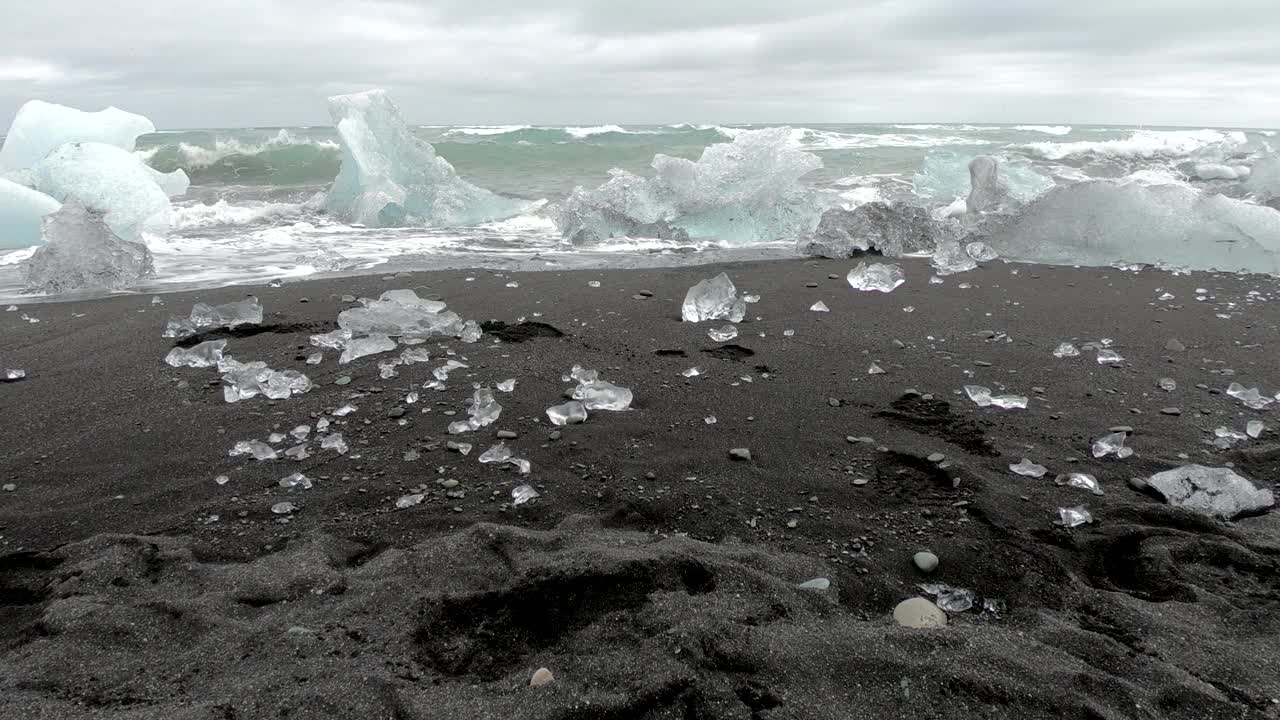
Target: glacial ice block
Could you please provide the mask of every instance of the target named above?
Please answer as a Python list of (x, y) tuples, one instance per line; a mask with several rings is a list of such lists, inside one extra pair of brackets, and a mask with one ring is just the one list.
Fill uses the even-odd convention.
[(377, 227), (415, 226), (444, 227), (471, 225), (515, 216), (529, 208), (530, 204), (501, 196), (462, 180), (449, 162), (437, 155), (430, 144), (416, 137), (401, 117), (398, 109), (382, 89), (328, 98), (330, 113), (342, 144), (342, 165), (325, 201), (326, 210), (344, 220)]
[(1208, 195), (1181, 185), (1148, 186), (1092, 181), (1055, 188), (1015, 216), (988, 221), (973, 239), (980, 239), (1005, 258), (1022, 261), (1072, 265), (1105, 266), (1118, 262), (1160, 263), (1196, 270), (1245, 271), (1263, 273), (1280, 272), (1280, 211), (1219, 195)]
[(98, 112), (89, 112), (36, 100), (32, 100), (23, 105), (15, 116), (0, 150), (0, 171), (12, 171), (33, 167), (59, 146), (73, 142), (92, 142), (110, 145), (129, 153), (135, 149), (137, 137), (156, 131), (154, 124), (147, 118), (111, 107)]
[(917, 197), (944, 205), (958, 199), (965, 199), (968, 212), (975, 212), (975, 205), (979, 210), (988, 209), (986, 201), (992, 199), (993, 192), (1019, 203), (1027, 203), (1055, 186), (1054, 181), (1036, 171), (1029, 162), (1021, 160), (997, 161), (994, 157), (961, 155), (950, 151), (933, 151), (927, 155), (920, 170), (913, 178), (914, 191)]
[(801, 177), (823, 166), (819, 157), (791, 146), (791, 129), (783, 127), (741, 132), (730, 142), (708, 146), (697, 161), (657, 154), (652, 160), (655, 176), (648, 179), (620, 169), (611, 170), (612, 179), (594, 190), (577, 189), (556, 209), (554, 218), (563, 237), (574, 244), (590, 244), (614, 237), (633, 236), (710, 239), (736, 245), (783, 240), (794, 241), (812, 234), (823, 208), (814, 191), (801, 182)]
[(932, 252), (940, 239), (953, 237), (956, 233), (951, 224), (933, 219), (924, 208), (898, 203), (870, 202), (851, 210), (832, 208), (822, 214), (817, 228), (811, 236), (801, 238), (797, 243), (797, 251), (804, 255), (841, 259), (850, 258), (873, 249), (886, 256), (897, 257), (911, 253)]
[(24, 270), (26, 290), (34, 292), (57, 293), (81, 289), (115, 290), (134, 286), (144, 279), (155, 275), (153, 258), (146, 245), (121, 239), (107, 226), (102, 213), (91, 211), (72, 199), (62, 205), (61, 209), (43, 219), (42, 235), (45, 242), (26, 263)]
[(59, 200), (75, 198), (87, 208), (106, 213), (106, 222), (121, 239), (132, 241), (140, 240), (143, 232), (162, 235), (168, 232), (171, 206), (168, 196), (155, 179), (153, 170), (132, 153), (113, 146), (100, 143), (78, 142), (61, 145), (32, 168), (37, 189)]
[(722, 273), (715, 277), (703, 280), (689, 289), (682, 304), (682, 320), (686, 322), (702, 322), (710, 320), (726, 319), (732, 322), (741, 322), (745, 314), (746, 306), (744, 300), (738, 297), (736, 288), (726, 273)]
[(43, 217), (57, 211), (62, 205), (52, 197), (0, 177), (0, 249), (7, 249), (27, 247), (39, 244), (41, 240), (41, 221)]

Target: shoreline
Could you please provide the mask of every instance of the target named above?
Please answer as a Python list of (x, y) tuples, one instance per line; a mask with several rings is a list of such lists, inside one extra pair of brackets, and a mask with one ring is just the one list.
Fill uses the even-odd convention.
[[(1279, 522), (1273, 513), (1222, 524), (1170, 506), (1130, 487), (1130, 480), (1191, 462), (1235, 468), (1269, 490), (1280, 475), (1280, 422), (1225, 395), (1229, 382), (1280, 391), (1280, 287), (1273, 277), (991, 263), (932, 285), (927, 260), (898, 258), (908, 282), (891, 293), (853, 291), (844, 277), (859, 261), (801, 258), (646, 269), (398, 272), (164, 293), (24, 304), (0, 315), (0, 366), (26, 369), (27, 379), (0, 385), (8, 448), (0, 459), (0, 531), (0, 715), (15, 717), (167, 717), (354, 716), (847, 718), (944, 716), (961, 710), (992, 718), (1272, 718), (1279, 689)], [(548, 323), (564, 335), (517, 342), (427, 342), (433, 360), (380, 379), (377, 354), (339, 367), (333, 353), (307, 366), (308, 336), (333, 329), (345, 295), (372, 297), (398, 287), (443, 300), (466, 320)], [(259, 329), (227, 333), (227, 355), (306, 373), (317, 387), (290, 400), (224, 403), (216, 371), (165, 366), (164, 318), (255, 294), (266, 312)], [(710, 341), (705, 324), (679, 322), (685, 290), (724, 270), (742, 293), (761, 294), (730, 344)], [(631, 411), (593, 413), (586, 424), (553, 429), (544, 413), (571, 386), (560, 379), (577, 363), (636, 393)], [(890, 612), (922, 583), (945, 583), (1002, 603), (1000, 612), (958, 611), (943, 630), (897, 628)], [(345, 456), (317, 449), (303, 462), (228, 457), (233, 444), (329, 417), (351, 447)], [(492, 384), (517, 379), (495, 424), (458, 438), (444, 429), (464, 413), (475, 383)], [(1058, 344), (1106, 339), (1126, 360), (1116, 367), (1051, 354)], [(518, 433), (505, 443), (534, 466), (530, 476), (477, 461), (502, 430)], [(1026, 411), (978, 407), (962, 393), (969, 383), (1030, 398)], [(1134, 457), (1093, 459), (1088, 445), (1117, 426), (1130, 426)], [(1220, 451), (1207, 444), (1218, 426), (1243, 431), (1246, 420), (1265, 421), (1263, 437)], [(1053, 485), (1059, 472), (1096, 474), (1105, 496)], [(1059, 507), (1088, 506), (1096, 523), (1070, 530), (1054, 525)], [(420, 387), (443, 360), (464, 358), (441, 392)], [(544, 665), (557, 673), (549, 692), (531, 695), (527, 677)], [(1007, 470), (1025, 456), (1050, 470), (1037, 481)], [(912, 555), (927, 548), (942, 561), (930, 576), (912, 566)], [(512, 508), (510, 489), (527, 481), (542, 497)], [(279, 479), (302, 471), (315, 487), (286, 490)], [(829, 592), (795, 588), (815, 576), (831, 579)], [(139, 666), (172, 667), (174, 677), (146, 678)], [(450, 439), (475, 445), (467, 457), (446, 448)], [(396, 499), (416, 492), (424, 502), (397, 510)], [(270, 512), (282, 500), (299, 508), (287, 517)], [(733, 448), (749, 448), (749, 463), (730, 458)]]

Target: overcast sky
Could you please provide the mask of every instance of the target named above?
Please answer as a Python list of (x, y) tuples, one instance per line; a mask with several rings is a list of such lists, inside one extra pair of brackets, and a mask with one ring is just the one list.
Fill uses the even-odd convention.
[(930, 122), (1155, 124), (1280, 127), (1280, 0), (461, 0), (0, 0), (0, 132), (23, 100), (38, 98), (94, 109), (110, 104), (150, 116), (161, 128), (328, 124), (325, 96), (375, 87), (389, 88), (409, 119), (422, 124), (561, 124), (715, 122)]

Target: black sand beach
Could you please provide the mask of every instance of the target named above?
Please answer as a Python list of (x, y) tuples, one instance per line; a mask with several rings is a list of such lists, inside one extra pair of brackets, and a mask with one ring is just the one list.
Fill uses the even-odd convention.
[[(1280, 522), (1273, 513), (1227, 523), (1168, 506), (1129, 483), (1190, 462), (1235, 468), (1269, 490), (1280, 475), (1280, 422), (1224, 394), (1232, 381), (1274, 393), (1280, 384), (1280, 297), (1274, 278), (993, 264), (931, 285), (927, 264), (906, 261), (907, 283), (890, 294), (853, 291), (845, 280), (851, 261), (785, 261), (653, 270), (504, 273), (476, 270), (333, 279), (177, 294), (29, 305), (0, 314), (0, 367), (25, 368), (28, 378), (0, 385), (5, 450), (0, 455), (0, 514), (0, 718), (250, 719), (255, 718), (839, 719), (866, 718), (1278, 718), (1280, 713)], [(380, 380), (376, 357), (306, 366), (309, 335), (333, 329), (345, 295), (373, 297), (399, 287), (444, 300), (463, 317), (524, 328), (500, 341), (427, 343), (433, 360)], [(267, 311), (263, 327), (225, 332), (228, 355), (306, 373), (318, 387), (290, 400), (225, 403), (215, 370), (167, 367), (166, 316), (257, 294)], [(680, 323), (679, 305), (690, 285), (725, 270), (742, 292), (761, 294), (731, 344), (710, 341), (707, 324)], [(351, 446), (344, 457), (315, 447), (304, 462), (227, 456), (234, 443), (305, 425), (349, 402), (359, 410), (332, 422)], [(571, 385), (560, 380), (577, 363), (636, 393), (629, 413), (594, 412), (586, 425), (552, 428), (544, 413)], [(891, 611), (928, 581), (973, 590), (979, 602), (938, 630), (899, 628)], [(516, 378), (497, 423), (461, 438), (445, 434), (473, 389)], [(520, 434), (507, 445), (534, 465), (531, 476), (476, 461), (501, 430)], [(1126, 361), (1117, 367), (1051, 354), (1056, 345), (1107, 339)], [(960, 389), (970, 383), (1031, 398), (1027, 410), (979, 409)], [(1094, 460), (1089, 444), (1116, 426), (1131, 426), (1132, 458)], [(1241, 431), (1254, 418), (1269, 425), (1260, 438), (1223, 451), (1208, 444), (1220, 425)], [(453, 373), (444, 392), (419, 389), (446, 351), (470, 367)], [(1096, 474), (1105, 496), (1053, 484), (1064, 471)], [(1071, 530), (1057, 525), (1058, 507), (1086, 505), (1097, 521)], [(1050, 468), (1038, 481), (1009, 472), (1024, 456)], [(512, 508), (510, 489), (530, 481), (542, 497)], [(941, 559), (931, 576), (911, 563), (921, 549)], [(314, 488), (285, 490), (279, 479), (305, 472)], [(394, 501), (418, 488), (426, 501), (403, 510)], [(556, 675), (550, 686), (527, 687), (540, 666)], [(475, 444), (468, 457), (446, 448), (449, 439)], [(796, 587), (819, 576), (832, 581), (827, 591)], [(286, 518), (270, 508), (286, 499), (299, 508)], [(749, 463), (729, 457), (732, 448), (749, 448)]]

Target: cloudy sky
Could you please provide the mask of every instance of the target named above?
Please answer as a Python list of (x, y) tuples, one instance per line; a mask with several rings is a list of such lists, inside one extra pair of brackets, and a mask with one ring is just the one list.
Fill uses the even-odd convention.
[(0, 5), (0, 126), (25, 99), (40, 98), (92, 109), (110, 104), (148, 115), (164, 128), (326, 124), (325, 96), (375, 87), (389, 88), (410, 120), (424, 124), (567, 124), (705, 122), (936, 122), (1153, 124), (1280, 127), (1280, 17), (1275, 0), (651, 0), (632, 2), (588, 0), (1, 0)]

